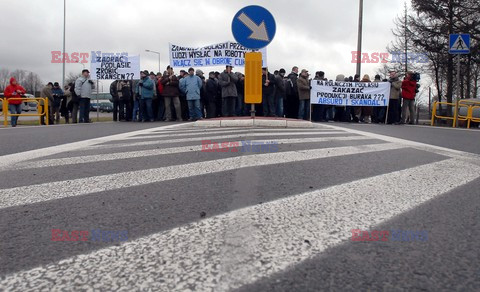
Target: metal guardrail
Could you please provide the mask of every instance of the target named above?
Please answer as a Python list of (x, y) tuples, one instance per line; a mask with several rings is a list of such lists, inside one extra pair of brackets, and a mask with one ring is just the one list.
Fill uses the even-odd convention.
[[(2, 104), (2, 114), (4, 117), (4, 126), (7, 127), (8, 125), (8, 117), (17, 116), (17, 117), (26, 116), (38, 116), (39, 118), (39, 124), (41, 124), (41, 117), (44, 116), (46, 125), (49, 125), (49, 116), (48, 105), (49, 101), (48, 98), (3, 98), (2, 100), (1, 98)], [(37, 103), (37, 114), (13, 114), (9, 113), (8, 106), (8, 100), (20, 100), (23, 102), (33, 102)], [(39, 102), (43, 102), (43, 106), (39, 104), (41, 103)]]
[[(480, 122), (480, 114), (478, 118), (474, 116), (474, 110), (478, 109), (480, 112), (480, 101), (470, 100), (460, 100), (458, 103), (458, 109), (456, 109), (456, 103), (441, 102), (435, 101), (433, 106), (431, 124), (434, 127), (436, 119), (453, 120), (453, 126), (454, 128), (458, 126), (458, 121), (463, 121), (467, 122), (467, 128), (470, 128), (472, 122)], [(437, 115), (437, 109), (438, 105), (450, 105), (454, 110), (454, 117)], [(460, 113), (462, 108), (466, 108), (466, 116)]]

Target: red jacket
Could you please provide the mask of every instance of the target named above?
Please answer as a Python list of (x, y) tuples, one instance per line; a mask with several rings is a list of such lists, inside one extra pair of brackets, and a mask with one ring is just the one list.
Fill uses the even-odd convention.
[(402, 96), (404, 99), (408, 99), (412, 100), (415, 99), (416, 93), (416, 88), (417, 82), (413, 80), (407, 79), (405, 79), (402, 83)]
[[(7, 86), (4, 92), (4, 94), (7, 99), (12, 98), (19, 98), (26, 93), (26, 90), (21, 86), (17, 84), (14, 85), (13, 82), (16, 82), (16, 80), (13, 76), (10, 80), (10, 85)], [(21, 104), (23, 102), (20, 100), (12, 100), (7, 102), (10, 104), (15, 105)]]

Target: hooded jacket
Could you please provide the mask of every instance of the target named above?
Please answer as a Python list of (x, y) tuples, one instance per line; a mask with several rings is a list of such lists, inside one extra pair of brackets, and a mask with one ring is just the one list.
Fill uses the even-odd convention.
[(415, 81), (408, 78), (402, 82), (402, 97), (405, 99), (414, 100), (416, 95), (416, 85), (417, 85), (416, 81)]
[[(13, 76), (10, 80), (10, 84), (5, 88), (4, 94), (7, 99), (12, 98), (21, 98), (26, 92), (26, 90), (21, 86), (17, 84), (15, 85), (12, 84), (17, 80)], [(14, 105), (18, 105), (22, 103), (22, 100), (9, 100), (8, 103)]]

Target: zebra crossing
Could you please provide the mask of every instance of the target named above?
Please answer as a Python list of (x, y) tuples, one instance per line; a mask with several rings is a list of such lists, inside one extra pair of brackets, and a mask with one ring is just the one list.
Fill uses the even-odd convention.
[[(184, 124), (156, 128), (99, 138), (0, 157), (0, 220), (1, 224), (0, 291), (74, 291), (78, 290), (121, 291), (230, 291), (244, 288), (254, 292), (257, 282), (273, 279), (285, 271), (294, 270), (302, 264), (349, 242), (352, 229), (372, 229), (480, 179), (480, 159), (475, 155), (414, 142), (327, 125), (308, 129), (280, 129), (234, 128), (200, 129)], [(128, 240), (124, 242), (52, 241), (52, 229), (70, 230), (128, 230)], [(278, 143), (279, 151), (271, 153), (253, 152), (201, 152), (204, 140), (223, 142), (257, 141)], [(444, 173), (449, 169), (458, 169), (458, 175), (450, 177), (446, 185)]]

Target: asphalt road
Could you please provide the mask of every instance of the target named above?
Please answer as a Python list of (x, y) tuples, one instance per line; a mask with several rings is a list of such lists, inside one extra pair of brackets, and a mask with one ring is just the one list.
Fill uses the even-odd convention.
[[(98, 124), (6, 129), (0, 131), (0, 291), (76, 291), (80, 290), (123, 291), (476, 291), (480, 285), (480, 157), (473, 142), (478, 139), (479, 132), (428, 128), (366, 125), (322, 124), (312, 129), (250, 129), (230, 128), (198, 129), (189, 124), (157, 124), (108, 123)], [(203, 152), (201, 143), (206, 140), (215, 142), (227, 152)], [(264, 144), (263, 148), (235, 147), (253, 139)], [(24, 142), (17, 147), (14, 140)], [(61, 142), (51, 137), (61, 136)]]

